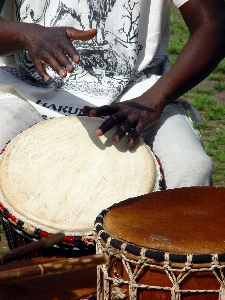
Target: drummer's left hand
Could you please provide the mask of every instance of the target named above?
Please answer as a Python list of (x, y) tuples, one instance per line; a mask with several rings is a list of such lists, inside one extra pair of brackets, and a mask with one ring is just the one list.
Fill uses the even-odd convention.
[(110, 116), (96, 131), (96, 136), (101, 136), (116, 125), (119, 125), (119, 128), (113, 137), (113, 142), (118, 143), (130, 129), (134, 129), (128, 141), (127, 146), (132, 147), (138, 140), (142, 132), (151, 125), (157, 122), (160, 117), (163, 110), (164, 106), (154, 101), (152, 103), (148, 103), (151, 101), (144, 101), (141, 97), (137, 98), (112, 105), (107, 105), (99, 107), (94, 107), (84, 106), (84, 112), (91, 117)]

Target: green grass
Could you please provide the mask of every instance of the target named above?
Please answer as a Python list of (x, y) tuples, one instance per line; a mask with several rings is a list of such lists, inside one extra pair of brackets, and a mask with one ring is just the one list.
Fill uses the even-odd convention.
[(215, 69), (213, 73), (216, 74), (221, 74), (225, 75), (225, 60), (222, 60), (220, 63)]
[(220, 74), (222, 73), (213, 73), (211, 74), (210, 74), (208, 78), (209, 80), (219, 82), (224, 81), (224, 77)]
[(188, 39), (189, 37), (189, 33), (187, 28), (184, 22), (181, 18), (177, 17), (177, 10), (175, 9), (171, 9), (172, 12), (170, 22), (170, 33), (173, 38), (173, 42), (169, 44), (168, 52), (172, 55), (178, 55), (182, 49), (184, 47), (183, 46)]
[(210, 105), (211, 105), (215, 102), (214, 98), (208, 95), (203, 93), (204, 94), (198, 95), (200, 94), (196, 94), (194, 97), (193, 103), (192, 103), (194, 107), (198, 110), (203, 110)]
[(220, 82), (221, 81), (217, 82), (214, 86), (214, 89), (219, 92), (224, 91), (225, 89), (225, 84)]
[[(207, 154), (213, 159), (214, 165), (214, 169), (213, 176), (214, 186), (221, 187), (225, 187), (225, 59), (220, 62), (220, 63), (210, 75), (204, 81), (184, 95), (185, 98), (192, 102), (193, 106), (199, 111), (202, 121), (200, 124), (195, 124), (196, 128), (201, 133), (204, 146)], [(177, 56), (189, 37), (188, 31), (179, 11), (175, 8), (171, 8), (171, 35), (169, 47), (169, 53), (171, 60), (171, 66), (173, 66)]]

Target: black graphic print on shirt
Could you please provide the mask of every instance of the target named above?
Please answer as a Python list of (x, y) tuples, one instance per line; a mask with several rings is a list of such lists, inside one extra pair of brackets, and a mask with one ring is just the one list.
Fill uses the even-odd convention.
[(136, 73), (135, 66), (137, 59), (138, 52), (143, 45), (138, 45), (138, 24), (140, 16), (140, 0), (78, 0), (72, 1), (65, 0), (61, 1), (51, 0), (32, 1), (28, 0), (17, 0), (17, 21), (37, 23), (46, 26), (72, 26), (78, 29), (86, 30), (92, 28), (97, 28), (98, 32), (97, 37), (89, 41), (74, 41), (73, 43), (79, 52), (81, 57), (81, 61), (79, 65), (75, 65), (75, 71), (62, 80), (55, 72), (48, 68), (48, 71), (52, 78), (51, 82), (47, 85), (41, 80), (28, 56), (27, 51), (16, 55), (17, 63), (23, 66), (32, 78), (29, 79), (29, 84), (43, 87), (51, 85), (56, 89), (62, 89), (67, 90), (81, 97), (91, 97), (101, 98), (114, 99), (123, 91), (125, 87)]

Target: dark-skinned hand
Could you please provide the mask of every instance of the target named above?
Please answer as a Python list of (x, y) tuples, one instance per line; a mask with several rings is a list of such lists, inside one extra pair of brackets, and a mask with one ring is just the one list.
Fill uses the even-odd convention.
[(72, 27), (44, 27), (39, 25), (33, 24), (27, 24), (27, 30), (25, 30), (22, 36), (22, 43), (28, 52), (30, 58), (34, 64), (37, 71), (41, 78), (43, 78), (47, 83), (51, 78), (44, 68), (47, 63), (59, 76), (63, 78), (67, 76), (67, 72), (69, 73), (74, 70), (73, 64), (70, 62), (79, 63), (80, 59), (79, 54), (71, 41), (77, 40), (81, 40), (83, 41), (91, 39), (98, 33), (96, 29), (87, 30), (87, 31), (78, 30)]
[(132, 133), (128, 141), (127, 146), (131, 148), (138, 141), (140, 136), (142, 132), (150, 126), (154, 124), (160, 117), (164, 107), (163, 105), (159, 105), (157, 102), (150, 104), (145, 105), (141, 103), (145, 102), (140, 97), (112, 105), (107, 105), (99, 107), (93, 107), (85, 106), (83, 109), (86, 114), (92, 117), (109, 116), (103, 123), (96, 131), (96, 135), (100, 136), (117, 125), (119, 125), (119, 127), (115, 134), (113, 138), (113, 143), (118, 143), (132, 128)]

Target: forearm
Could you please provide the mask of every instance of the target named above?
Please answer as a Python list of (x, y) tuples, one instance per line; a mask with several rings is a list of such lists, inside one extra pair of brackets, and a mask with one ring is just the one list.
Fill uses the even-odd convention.
[(25, 33), (27, 33), (31, 27), (32, 26), (40, 26), (40, 25), (24, 23), (14, 22), (9, 22), (0, 17), (0, 56), (2, 56), (20, 52), (26, 50), (25, 37)]
[(218, 24), (204, 24), (193, 34), (179, 55), (172, 69), (160, 78), (154, 86), (143, 95), (147, 99), (152, 99), (152, 95), (154, 94), (158, 101), (162, 103), (164, 106), (170, 103), (198, 84), (209, 75), (225, 55), (225, 25), (218, 26)]

